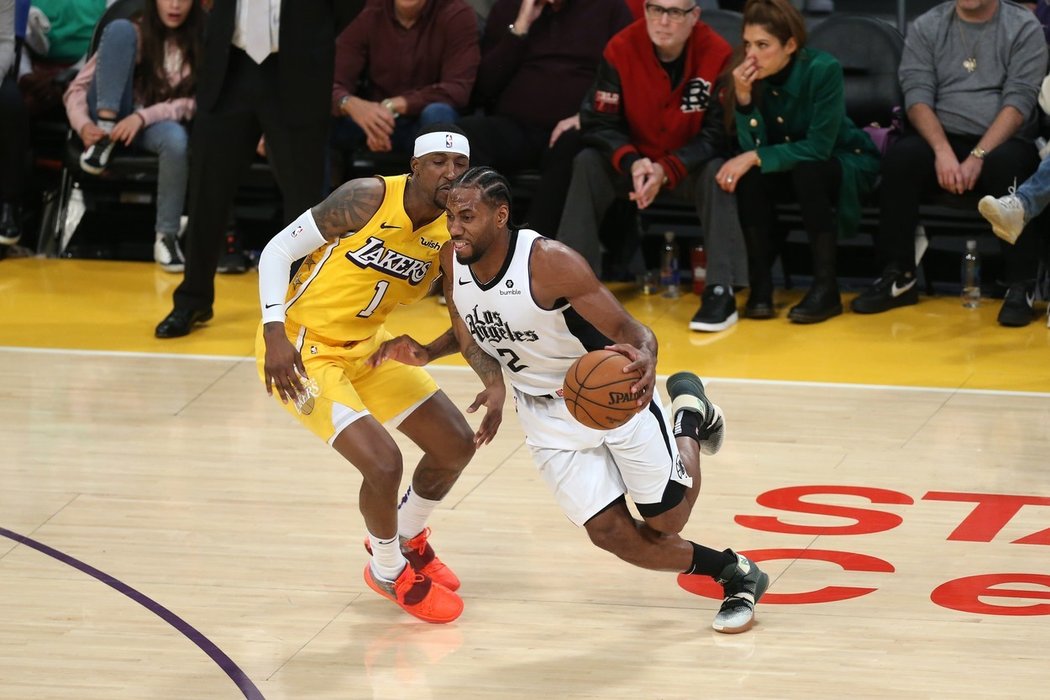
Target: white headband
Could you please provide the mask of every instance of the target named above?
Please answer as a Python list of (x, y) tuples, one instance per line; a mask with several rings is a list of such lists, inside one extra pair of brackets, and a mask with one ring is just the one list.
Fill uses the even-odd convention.
[(431, 132), (416, 137), (413, 157), (420, 157), (427, 154), (437, 152), (448, 152), (461, 154), (469, 158), (470, 152), (469, 141), (461, 134), (450, 132)]

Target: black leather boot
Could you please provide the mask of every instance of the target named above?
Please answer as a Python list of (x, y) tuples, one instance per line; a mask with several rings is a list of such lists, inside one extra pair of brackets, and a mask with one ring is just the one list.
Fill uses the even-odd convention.
[(773, 246), (768, 232), (763, 232), (756, 229), (745, 229), (744, 234), (748, 258), (748, 270), (750, 287), (743, 317), (753, 319), (767, 319), (775, 317), (775, 310), (773, 304), (773, 285), (771, 268), (773, 259)]
[(836, 275), (837, 234), (832, 232), (809, 235), (813, 263), (814, 281), (811, 287), (800, 303), (789, 311), (788, 317), (793, 323), (818, 323), (841, 314), (843, 310)]
[(787, 317), (793, 322), (798, 323), (818, 323), (841, 314), (843, 309), (837, 282), (833, 281), (816, 281), (798, 305), (791, 308)]

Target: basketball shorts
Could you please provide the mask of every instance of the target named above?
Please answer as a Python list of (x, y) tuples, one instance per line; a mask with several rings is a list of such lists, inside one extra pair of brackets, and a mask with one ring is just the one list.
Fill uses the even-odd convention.
[(516, 410), (535, 464), (566, 516), (579, 527), (625, 493), (637, 504), (660, 504), (669, 481), (676, 481), (688, 488), (692, 486), (692, 479), (682, 466), (667, 413), (658, 392), (650, 405), (622, 426), (611, 430), (597, 430), (582, 425), (570, 415), (563, 399), (530, 396), (515, 389)]
[[(299, 399), (283, 403), (275, 390), (273, 396), (290, 413), (311, 431), (330, 444), (340, 432), (359, 418), (370, 414), (381, 423), (394, 426), (439, 390), (436, 381), (422, 368), (388, 360), (375, 368), (368, 367), (366, 361), (384, 341), (394, 337), (384, 329), (374, 336), (347, 347), (315, 335), (305, 328), (285, 323), (289, 339), (300, 352), (308, 378), (305, 382), (307, 393)], [(256, 339), (256, 356), (259, 375), (264, 381), (265, 346), (260, 323)]]

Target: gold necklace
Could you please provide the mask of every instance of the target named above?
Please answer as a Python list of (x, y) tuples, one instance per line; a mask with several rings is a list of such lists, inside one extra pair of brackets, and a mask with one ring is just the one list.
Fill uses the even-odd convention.
[[(974, 73), (977, 68), (976, 48), (981, 35), (979, 34), (983, 33), (983, 26), (975, 38), (967, 52), (968, 56), (962, 63), (963, 68), (969, 73)], [(961, 42), (964, 49), (967, 48), (962, 26), (963, 22), (956, 17), (958, 24), (957, 24)]]

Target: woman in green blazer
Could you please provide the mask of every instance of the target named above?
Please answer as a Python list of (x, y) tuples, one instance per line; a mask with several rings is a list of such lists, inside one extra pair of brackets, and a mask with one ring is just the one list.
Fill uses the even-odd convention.
[(727, 118), (735, 130), (742, 153), (726, 162), (716, 177), (723, 190), (736, 193), (747, 248), (751, 289), (744, 314), (748, 318), (772, 318), (774, 314), (771, 267), (774, 256), (775, 203), (797, 200), (810, 243), (814, 274), (814, 283), (800, 303), (790, 310), (788, 319), (800, 323), (818, 323), (843, 312), (836, 277), (837, 236), (854, 234), (860, 217), (860, 197), (872, 187), (879, 169), (879, 154), (870, 137), (846, 116), (843, 71), (837, 60), (828, 53), (805, 47), (806, 33), (803, 17), (788, 0), (749, 0), (744, 10), (742, 48), (726, 90)]

